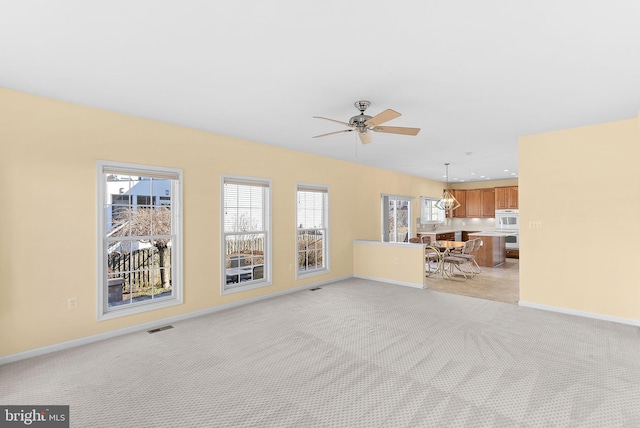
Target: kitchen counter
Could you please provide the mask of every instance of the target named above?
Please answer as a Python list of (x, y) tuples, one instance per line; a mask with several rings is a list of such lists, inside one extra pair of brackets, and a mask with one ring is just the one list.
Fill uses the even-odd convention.
[(482, 245), (476, 254), (476, 261), (479, 266), (490, 267), (495, 267), (504, 263), (506, 259), (506, 237), (509, 233), (493, 232), (481, 232), (477, 233), (470, 233), (468, 237), (473, 238), (482, 239)]
[(514, 235), (514, 232), (502, 232), (489, 231), (485, 232), (477, 232), (469, 233), (469, 236), (475, 236), (479, 237), (484, 236), (491, 236), (504, 237)]
[(461, 232), (467, 230), (472, 230), (475, 228), (463, 227), (459, 227), (457, 228), (440, 228), (436, 230), (430, 229), (418, 229), (417, 228), (416, 233), (425, 234), (435, 234), (455, 232)]

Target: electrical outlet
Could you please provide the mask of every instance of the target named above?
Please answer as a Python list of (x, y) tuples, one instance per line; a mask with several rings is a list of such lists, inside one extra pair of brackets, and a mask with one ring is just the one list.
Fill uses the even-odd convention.
[(542, 221), (529, 221), (529, 228), (532, 229), (542, 229)]
[(72, 298), (68, 298), (68, 308), (69, 310), (73, 309), (77, 309), (78, 305), (78, 301), (77, 297), (70, 297)]
[(394, 258), (394, 264), (398, 265), (399, 263), (399, 258)]

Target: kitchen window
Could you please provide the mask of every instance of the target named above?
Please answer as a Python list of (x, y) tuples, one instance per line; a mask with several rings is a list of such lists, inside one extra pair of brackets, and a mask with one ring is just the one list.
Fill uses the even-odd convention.
[(381, 199), (382, 213), (382, 242), (408, 242), (409, 237), (412, 236), (411, 217), (412, 219), (412, 202), (414, 198), (409, 196), (393, 195), (383, 194)]
[(421, 209), (420, 224), (434, 224), (443, 223), (445, 220), (445, 210), (441, 209), (436, 206), (437, 202), (441, 199), (430, 197), (424, 197), (424, 196), (420, 198), (421, 204)]

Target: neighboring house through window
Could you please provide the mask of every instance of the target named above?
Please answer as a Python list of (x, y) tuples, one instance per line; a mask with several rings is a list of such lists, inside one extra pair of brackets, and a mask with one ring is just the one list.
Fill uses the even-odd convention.
[(328, 187), (298, 184), (297, 189), (297, 272), (299, 277), (319, 273), (327, 273), (329, 260), (328, 249), (328, 241), (329, 237), (328, 230)]
[(241, 177), (223, 176), (222, 205), (223, 211), (222, 216), (223, 228), (222, 251), (222, 294), (270, 285), (271, 276), (271, 254), (270, 231), (271, 227), (270, 190), (270, 181), (268, 180)]
[(98, 237), (98, 319), (104, 319), (141, 312), (182, 303), (181, 258), (182, 225), (181, 220), (181, 169), (98, 161)]
[(412, 235), (412, 203), (413, 197), (396, 195), (387, 195), (383, 194), (381, 199), (382, 211), (382, 241), (387, 242), (407, 242)]

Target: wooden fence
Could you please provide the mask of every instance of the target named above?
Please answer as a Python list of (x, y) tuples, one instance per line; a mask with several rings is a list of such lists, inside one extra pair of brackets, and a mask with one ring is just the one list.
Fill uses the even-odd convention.
[[(129, 252), (113, 252), (108, 255), (108, 278), (123, 278), (125, 281), (125, 289), (129, 289), (129, 285), (145, 288), (153, 286), (167, 288), (171, 283), (171, 268), (170, 264), (171, 256), (171, 247), (167, 247), (163, 249), (159, 249), (155, 247), (151, 247)], [(164, 262), (164, 266), (161, 266), (161, 258)], [(160, 254), (162, 250), (164, 254)]]

